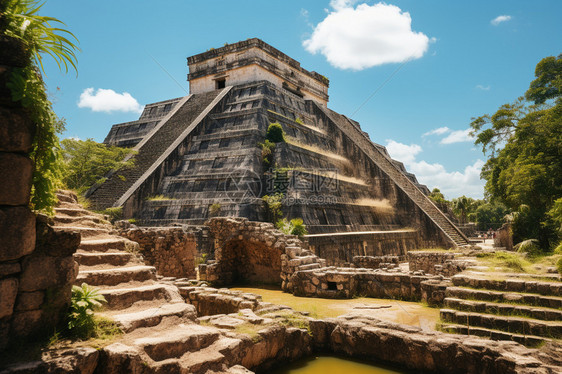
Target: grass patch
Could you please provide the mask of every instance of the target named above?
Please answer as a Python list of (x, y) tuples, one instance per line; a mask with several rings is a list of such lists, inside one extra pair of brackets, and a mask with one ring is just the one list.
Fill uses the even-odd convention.
[(489, 266), (493, 268), (499, 267), (503, 268), (519, 273), (525, 273), (523, 272), (532, 273), (536, 272), (532, 267), (532, 263), (525, 258), (524, 256), (517, 253), (505, 252), (491, 252), (481, 253), (477, 254), (477, 257), (485, 262)]

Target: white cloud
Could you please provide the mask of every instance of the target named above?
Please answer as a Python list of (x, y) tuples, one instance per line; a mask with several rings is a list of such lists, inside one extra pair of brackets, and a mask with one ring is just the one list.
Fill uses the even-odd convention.
[(441, 127), (437, 128), (425, 133), (422, 135), (423, 137), (433, 135), (442, 135), (450, 131), (450, 130), (448, 127), (444, 126), (445, 127)]
[(408, 145), (391, 140), (387, 140), (387, 144), (386, 146), (387, 150), (392, 157), (406, 164), (414, 162), (416, 155), (422, 151), (421, 145), (414, 144)]
[(476, 88), (481, 90), (488, 91), (489, 91), (491, 87), (490, 85), (484, 86), (479, 84), (475, 86), (477, 87)]
[(512, 17), (508, 15), (501, 15), (491, 20), (491, 24), (495, 26), (496, 26), (503, 22), (506, 22), (512, 19)]
[(426, 185), (431, 189), (438, 187), (447, 198), (452, 198), (464, 195), (476, 198), (483, 198), (483, 192), (484, 182), (480, 178), (480, 172), (485, 161), (478, 159), (472, 164), (465, 167), (463, 171), (447, 171), (444, 166), (438, 163), (429, 163), (423, 160), (419, 161), (415, 158), (422, 150), (421, 146), (414, 144), (408, 145), (397, 142), (393, 140), (387, 140), (387, 149), (390, 155), (395, 159), (404, 163), (408, 171), (414, 173), (419, 182)]
[(94, 88), (87, 88), (82, 92), (78, 103), (78, 107), (83, 108), (89, 108), (95, 112), (105, 112), (110, 113), (116, 111), (141, 113), (143, 108), (136, 99), (126, 92), (120, 94), (110, 89), (105, 89), (99, 88), (94, 93)]
[(469, 142), (474, 140), (474, 138), (469, 135), (471, 128), (464, 130), (459, 130), (453, 131), (447, 136), (440, 141), (441, 144), (450, 144), (462, 142)]
[(330, 64), (338, 68), (359, 70), (387, 63), (398, 63), (413, 59), (421, 58), (428, 48), (429, 43), (434, 40), (422, 33), (412, 31), (410, 14), (393, 5), (382, 3), (371, 5), (363, 3), (354, 8), (353, 4), (358, 0), (333, 0), (329, 3), (333, 9), (322, 22), (315, 27), (311, 37), (303, 42), (305, 49), (311, 53), (315, 54), (319, 52), (325, 56)]

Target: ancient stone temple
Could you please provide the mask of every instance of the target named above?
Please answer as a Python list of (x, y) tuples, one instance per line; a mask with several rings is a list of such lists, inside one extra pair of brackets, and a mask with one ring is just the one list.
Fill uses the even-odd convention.
[[(108, 144), (132, 147), (137, 151), (133, 167), (111, 173), (103, 184), (94, 186), (86, 193), (96, 208), (122, 207), (125, 218), (133, 217), (141, 224), (159, 227), (173, 223), (200, 225), (213, 216), (244, 217), (254, 221), (268, 220), (268, 212), (262, 196), (283, 193), (283, 215), (289, 218), (302, 218), (309, 231), (308, 242), (320, 257), (337, 259), (333, 263), (348, 262), (356, 255), (404, 255), (407, 250), (423, 246), (460, 246), (468, 244), (467, 239), (427, 197), (428, 188), (418, 183), (414, 175), (407, 172), (401, 163), (392, 159), (384, 147), (372, 142), (357, 122), (328, 108), (328, 79), (318, 73), (305, 70), (300, 63), (260, 40), (254, 38), (188, 57), (190, 92), (188, 96), (147, 105), (138, 121), (114, 125), (104, 142)], [(269, 157), (263, 146), (270, 123), (279, 123), (284, 130), (285, 140), (277, 143)]]

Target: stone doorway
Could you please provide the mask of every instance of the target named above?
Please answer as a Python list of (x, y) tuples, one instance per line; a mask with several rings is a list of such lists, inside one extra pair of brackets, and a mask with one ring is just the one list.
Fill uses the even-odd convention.
[(237, 239), (228, 241), (224, 245), (216, 255), (216, 258), (220, 264), (224, 280), (229, 280), (231, 284), (242, 283), (258, 283), (275, 284), (279, 285), (281, 282), (281, 249), (269, 247), (263, 243)]

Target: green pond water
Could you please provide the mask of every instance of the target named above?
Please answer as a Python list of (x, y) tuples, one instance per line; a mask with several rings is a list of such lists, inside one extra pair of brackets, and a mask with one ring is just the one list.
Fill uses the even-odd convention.
[(406, 372), (399, 371), (357, 361), (330, 356), (317, 356), (297, 361), (291, 364), (273, 371), (268, 371), (269, 374), (355, 374), (402, 374)]

